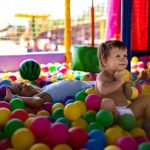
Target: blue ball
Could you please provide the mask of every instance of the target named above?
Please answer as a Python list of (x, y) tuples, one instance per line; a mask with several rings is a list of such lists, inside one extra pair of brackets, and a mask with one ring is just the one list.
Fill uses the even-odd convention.
[(5, 79), (6, 80), (2, 80), (0, 83), (0, 86), (5, 85), (11, 85), (11, 82), (10, 81)]
[(93, 139), (89, 139), (89, 141), (88, 139), (84, 145), (84, 148), (86, 148), (90, 150), (103, 150), (104, 148), (103, 143), (98, 141), (99, 140)]
[(66, 105), (70, 103), (73, 103), (74, 101), (74, 99), (70, 99), (66, 101), (65, 104)]
[(97, 129), (95, 129), (91, 130), (88, 134), (88, 137), (91, 139), (95, 139), (104, 145), (106, 144), (106, 138), (103, 132)]

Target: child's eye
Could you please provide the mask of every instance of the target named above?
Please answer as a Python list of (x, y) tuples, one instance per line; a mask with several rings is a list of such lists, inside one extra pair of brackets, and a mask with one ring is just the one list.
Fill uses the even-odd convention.
[(120, 57), (120, 55), (116, 55), (116, 57)]

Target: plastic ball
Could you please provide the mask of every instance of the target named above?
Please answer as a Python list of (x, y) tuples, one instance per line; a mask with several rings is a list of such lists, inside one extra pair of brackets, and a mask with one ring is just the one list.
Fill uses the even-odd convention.
[(84, 113), (83, 117), (87, 122), (88, 123), (94, 122), (96, 119), (96, 112), (92, 111), (88, 111)]
[(11, 139), (12, 144), (15, 149), (23, 149), (21, 150), (29, 149), (30, 146), (33, 145), (33, 144), (35, 140), (35, 138), (33, 134), (29, 129), (25, 128), (20, 128), (22, 129), (17, 129), (19, 130), (15, 131)]
[(27, 59), (23, 61), (22, 61), (19, 67), (20, 76), (24, 79), (30, 80), (31, 81), (35, 80), (39, 77), (41, 70), (39, 63), (35, 60), (31, 59)]
[(79, 118), (76, 120), (72, 121), (72, 127), (81, 127), (86, 130), (88, 124), (87, 123), (84, 119), (80, 118)]
[(144, 129), (139, 127), (135, 127), (137, 128), (133, 128), (130, 132), (134, 138), (140, 136), (146, 136), (146, 133)]
[(10, 119), (15, 118), (17, 118), (23, 121), (24, 122), (28, 117), (28, 113), (23, 109), (17, 109), (13, 111), (10, 116)]
[(1, 85), (3, 86), (0, 86), (0, 95), (3, 99), (6, 95), (6, 89), (5, 85)]
[(5, 85), (11, 85), (11, 82), (9, 80), (5, 79), (0, 82), (0, 86)]
[(100, 107), (101, 100), (100, 97), (95, 94), (89, 94), (87, 97), (86, 95), (85, 102), (87, 109), (93, 110), (97, 111)]
[(0, 126), (2, 126), (9, 120), (11, 113), (11, 111), (7, 108), (0, 108)]
[(90, 150), (103, 150), (104, 146), (102, 143), (95, 139), (88, 139), (84, 145), (84, 148), (86, 148)]
[(78, 149), (78, 148), (82, 148), (85, 143), (86, 142), (88, 138), (88, 134), (87, 133), (83, 128), (79, 127), (73, 127), (69, 129), (69, 135), (68, 142), (67, 143), (72, 147)]
[(64, 113), (63, 108), (58, 108), (54, 110), (51, 115), (53, 120), (55, 120), (61, 117), (64, 117)]
[(123, 74), (123, 78), (124, 82), (127, 82), (131, 80), (131, 74), (127, 69), (123, 69), (123, 70), (119, 72), (122, 74)]
[(38, 116), (49, 116), (50, 115), (48, 111), (44, 110), (40, 110), (35, 114)]
[(149, 140), (147, 136), (137, 136), (139, 137), (135, 137), (135, 139), (138, 145), (142, 143), (149, 142)]
[(54, 150), (74, 150), (67, 144), (60, 144), (56, 145), (53, 149)]
[(47, 120), (49, 119), (43, 116), (38, 116), (34, 118), (30, 124), (29, 128), (37, 138), (41, 138), (47, 135), (47, 132), (49, 128), (50, 124), (49, 120)]
[(134, 55), (131, 59), (132, 62), (137, 63), (139, 60), (139, 58), (135, 56)]
[(133, 115), (129, 114), (125, 114), (121, 116), (120, 115), (119, 121), (119, 125), (125, 130), (129, 131), (134, 128), (136, 127), (136, 120)]
[(59, 122), (64, 123), (69, 129), (71, 126), (71, 121), (64, 117), (61, 117), (57, 119), (56, 122)]
[(15, 99), (12, 99), (9, 103), (11, 107), (11, 110), (20, 109), (24, 109), (25, 105), (24, 107), (24, 101), (23, 100), (18, 98), (13, 98)]
[(77, 94), (75, 96), (75, 100), (82, 101), (84, 102), (85, 98), (88, 94), (84, 91), (79, 91), (81, 92), (77, 92)]
[(75, 107), (77, 107), (80, 112), (81, 117), (86, 111), (86, 106), (84, 102), (80, 101), (75, 101), (74, 103)]
[(15, 131), (21, 128), (24, 128), (24, 126), (23, 122), (19, 119), (12, 119), (8, 121), (7, 122), (4, 127), (4, 133), (7, 138), (11, 138)]
[(81, 115), (81, 114), (80, 110), (76, 107), (77, 106), (72, 103), (69, 104), (64, 107), (64, 115), (67, 119), (71, 120), (75, 120), (78, 119)]
[(116, 145), (122, 149), (123, 150), (137, 150), (137, 143), (134, 138), (128, 136), (125, 136), (121, 137), (117, 140)]
[(51, 142), (49, 143), (56, 144), (60, 144), (64, 143), (68, 140), (69, 134), (67, 126), (63, 123), (59, 122), (56, 122), (52, 124), (51, 125), (47, 131), (48, 133), (48, 140)]
[(96, 92), (94, 88), (89, 88), (84, 91), (88, 94), (96, 94)]
[(33, 145), (28, 149), (31, 150), (50, 150), (49, 146), (45, 145), (47, 144), (39, 143), (37, 143)]
[(6, 108), (10, 110), (11, 108), (10, 109), (10, 104), (8, 102), (4, 101), (0, 101), (0, 108)]
[(88, 137), (91, 139), (95, 139), (102, 143), (104, 145), (105, 145), (107, 140), (106, 137), (103, 132), (97, 129), (95, 129), (93, 130), (88, 133)]
[(106, 129), (107, 128), (112, 125), (113, 121), (114, 121), (113, 116), (111, 112), (105, 109), (103, 109), (99, 110), (96, 114), (96, 121), (103, 125)]
[(12, 147), (10, 139), (6, 138), (5, 138), (1, 140), (0, 141), (0, 150), (6, 150), (7, 148), (7, 150), (11, 147)]
[(115, 145), (118, 138), (123, 136), (124, 134), (123, 133), (123, 129), (116, 127), (110, 127), (112, 128), (108, 128), (105, 132), (105, 135), (107, 139), (107, 145)]
[(144, 142), (146, 143), (143, 143), (138, 146), (138, 150), (149, 150), (150, 148), (150, 143), (148, 142)]
[(114, 145), (110, 145), (108, 146), (107, 146), (103, 149), (106, 150), (121, 150), (118, 146)]
[(51, 112), (52, 104), (51, 102), (45, 102), (43, 106), (43, 109), (49, 112)]
[(57, 103), (53, 104), (51, 109), (52, 111), (52, 113), (55, 109), (60, 108), (64, 108), (64, 105), (61, 103)]
[(92, 130), (97, 129), (104, 132), (104, 128), (103, 125), (102, 125), (97, 122), (93, 122), (89, 123), (87, 127), (87, 131), (90, 132)]
[(136, 99), (138, 97), (139, 93), (137, 88), (135, 87), (131, 87), (132, 89), (132, 94), (130, 98), (132, 101), (132, 99)]

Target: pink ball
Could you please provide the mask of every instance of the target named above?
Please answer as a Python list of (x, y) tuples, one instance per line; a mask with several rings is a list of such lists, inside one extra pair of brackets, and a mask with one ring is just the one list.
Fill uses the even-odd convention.
[(117, 141), (117, 146), (118, 146), (123, 150), (137, 150), (137, 143), (135, 139), (131, 137), (127, 136), (124, 136), (120, 137)]
[(10, 118), (10, 119), (15, 118), (22, 120), (24, 122), (28, 117), (28, 113), (23, 109), (16, 109), (11, 113)]
[(51, 112), (52, 104), (51, 102), (45, 102), (43, 106), (43, 109), (49, 112)]
[(37, 138), (41, 138), (47, 135), (48, 130), (50, 126), (50, 122), (49, 122), (48, 118), (47, 118), (43, 116), (37, 116), (39, 117), (35, 117), (32, 121), (29, 127), (30, 129)]
[(11, 107), (10, 109), (10, 104), (8, 102), (4, 101), (0, 101), (0, 108), (4, 107), (2, 108), (8, 108), (10, 111)]
[(50, 143), (55, 144), (60, 144), (65, 143), (68, 139), (69, 134), (67, 126), (63, 123), (59, 122), (56, 122), (52, 124), (51, 125), (48, 130), (48, 138), (50, 142)]
[(95, 111), (99, 109), (100, 107), (101, 100), (100, 97), (99, 97), (95, 94), (88, 94), (90, 95), (86, 96), (85, 102), (87, 109), (94, 110), (95, 110)]
[(87, 133), (83, 128), (79, 127), (73, 127), (69, 129), (69, 135), (68, 142), (72, 147), (77, 149), (82, 148), (85, 143), (86, 142), (88, 138), (88, 134)]
[(149, 142), (149, 141), (148, 137), (144, 136), (137, 136), (139, 137), (135, 137), (135, 139), (138, 145), (145, 142)]

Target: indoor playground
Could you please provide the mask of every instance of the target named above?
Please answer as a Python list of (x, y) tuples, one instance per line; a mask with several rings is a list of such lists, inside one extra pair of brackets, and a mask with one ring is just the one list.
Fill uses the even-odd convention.
[[(14, 12), (14, 20), (19, 21), (19, 24), (13, 22), (4, 24), (6, 20), (0, 22), (0, 150), (150, 150), (150, 120), (145, 119), (144, 117), (137, 119), (132, 115), (127, 113), (120, 116), (116, 122), (111, 110), (101, 108), (102, 98), (96, 93), (95, 86), (97, 76), (102, 70), (97, 56), (98, 46), (103, 42), (109, 40), (120, 40), (127, 44), (129, 65), (123, 71), (125, 81), (129, 81), (132, 88), (132, 95), (128, 100), (128, 104), (135, 102), (137, 97), (141, 96), (150, 95), (150, 15), (150, 0), (62, 0), (57, 1), (49, 0), (46, 4), (46, 0), (26, 0), (28, 3), (28, 8), (22, 9), (13, 8), (14, 4), (21, 7), (23, 1), (16, 0), (17, 3), (11, 3), (11, 1), (1, 0), (0, 13), (3, 18), (2, 10), (6, 7), (8, 12), (11, 7)], [(85, 89), (79, 90), (72, 96), (68, 91), (67, 86), (60, 87), (60, 91), (64, 90), (64, 93), (69, 93), (64, 97), (59, 99), (45, 100), (48, 97), (43, 97), (42, 105), (38, 104), (27, 109), (27, 100), (23, 96), (14, 92), (13, 88), (17, 82), (23, 86), (32, 87), (39, 91), (45, 87), (65, 80), (90, 82), (93, 85)], [(49, 9), (51, 8), (60, 13), (63, 19), (57, 18)], [(28, 94), (36, 91), (26, 91), (27, 96), (31, 98), (35, 98)], [(33, 11), (36, 5), (42, 7), (37, 11)], [(80, 13), (84, 15), (78, 15), (78, 17), (74, 17), (74, 13)], [(61, 92), (57, 91), (56, 96), (61, 97)], [(21, 87), (15, 90), (21, 92)], [(81, 4), (85, 1), (84, 8)], [(29, 5), (29, 1), (35, 2)], [(55, 85), (53, 89), (55, 92)]]

